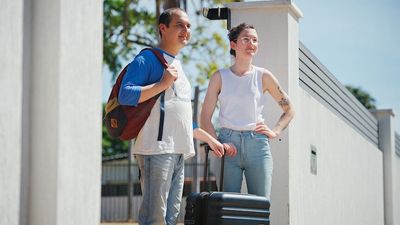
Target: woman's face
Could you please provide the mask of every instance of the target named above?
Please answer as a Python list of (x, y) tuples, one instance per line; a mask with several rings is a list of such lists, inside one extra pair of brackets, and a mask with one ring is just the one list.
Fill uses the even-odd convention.
[(258, 46), (258, 37), (257, 33), (255, 29), (247, 28), (249, 29), (244, 29), (239, 35), (236, 42), (231, 41), (230, 43), (231, 47), (236, 53), (236, 57), (246, 56), (248, 57), (252, 57), (257, 52)]

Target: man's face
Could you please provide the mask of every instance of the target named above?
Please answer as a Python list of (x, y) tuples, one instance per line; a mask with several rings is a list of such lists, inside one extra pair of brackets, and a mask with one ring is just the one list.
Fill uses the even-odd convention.
[(182, 11), (178, 10), (176, 10), (172, 16), (172, 19), (168, 27), (164, 24), (160, 24), (160, 29), (162, 33), (162, 39), (169, 43), (167, 44), (177, 45), (181, 47), (184, 47), (189, 42), (191, 34), (191, 28), (190, 30), (191, 25), (188, 17), (186, 13)]

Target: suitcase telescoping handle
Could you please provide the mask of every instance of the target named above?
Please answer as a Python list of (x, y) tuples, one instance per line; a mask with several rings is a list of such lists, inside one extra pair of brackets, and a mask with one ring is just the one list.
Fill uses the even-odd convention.
[[(208, 180), (208, 156), (210, 151), (213, 151), (209, 145), (206, 145), (205, 148), (205, 159), (204, 176), (204, 184), (206, 188), (207, 189), (209, 189)], [(223, 191), (224, 170), (224, 168), (225, 154), (224, 154), (221, 159), (221, 163), (220, 178), (220, 182), (219, 191)], [(210, 190), (206, 190), (206, 191), (210, 191)]]

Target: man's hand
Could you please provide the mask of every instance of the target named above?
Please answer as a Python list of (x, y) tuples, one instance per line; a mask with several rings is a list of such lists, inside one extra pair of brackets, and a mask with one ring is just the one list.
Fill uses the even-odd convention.
[(265, 135), (269, 138), (272, 139), (277, 137), (278, 135), (277, 133), (272, 130), (265, 124), (263, 123), (265, 122), (258, 122), (256, 125), (256, 127), (254, 131), (257, 133)]
[(171, 86), (178, 77), (178, 72), (176, 68), (174, 66), (170, 65), (169, 66), (169, 67), (164, 70), (164, 73), (162, 79), (160, 80), (160, 84), (166, 89)]

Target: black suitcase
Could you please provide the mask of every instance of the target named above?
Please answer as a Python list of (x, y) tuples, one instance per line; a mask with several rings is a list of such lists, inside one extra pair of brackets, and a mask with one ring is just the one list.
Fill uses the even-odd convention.
[[(186, 200), (186, 204), (184, 222), (185, 225), (270, 225), (269, 215), (270, 217), (270, 203), (267, 198), (255, 195), (225, 192), (202, 192), (200, 193), (193, 193), (189, 194)], [(206, 159), (204, 173), (205, 178), (204, 187), (208, 182), (208, 154), (211, 149), (206, 145)], [(221, 165), (220, 190), (223, 190), (224, 157), (223, 156)]]

